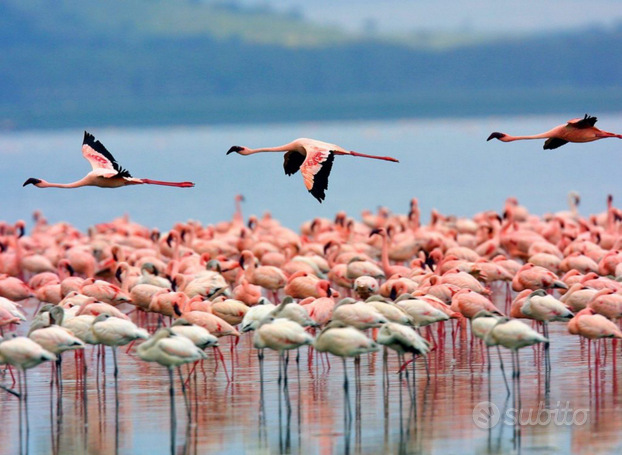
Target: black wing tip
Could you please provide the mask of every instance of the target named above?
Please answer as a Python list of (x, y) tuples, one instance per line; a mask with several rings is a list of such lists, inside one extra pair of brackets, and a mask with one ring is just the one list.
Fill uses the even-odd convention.
[(487, 141), (489, 141), (493, 139), (499, 139), (499, 140), (506, 136), (506, 134), (504, 133), (498, 132), (494, 132), (490, 134), (490, 135), (487, 139)]
[(322, 165), (321, 169), (317, 173), (314, 177), (314, 185), (309, 192), (321, 203), (325, 200), (326, 196), (325, 192), (328, 188), (328, 178), (332, 169), (335, 155), (331, 151), (328, 156)]
[(90, 145), (94, 143), (95, 141), (95, 139), (93, 135), (89, 133), (85, 130), (84, 133), (83, 144), (87, 144)]
[(590, 115), (586, 113), (584, 117), (584, 121), (592, 126), (594, 126), (597, 121), (597, 117), (593, 116), (590, 116)]

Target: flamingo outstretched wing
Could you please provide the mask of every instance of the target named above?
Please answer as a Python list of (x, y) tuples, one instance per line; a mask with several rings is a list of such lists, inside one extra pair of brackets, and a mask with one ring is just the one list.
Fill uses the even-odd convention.
[(303, 163), (300, 167), (303, 177), (305, 185), (309, 192), (321, 203), (325, 198), (325, 192), (328, 188), (328, 180), (332, 167), (334, 159), (334, 153), (330, 150), (314, 150), (312, 151), (307, 151), (307, 155)]
[(543, 147), (544, 150), (550, 150), (558, 148), (568, 143), (569, 142), (563, 139), (553, 137), (546, 140)]
[(284, 156), (284, 162), (283, 166), (286, 175), (290, 176), (294, 174), (299, 170), (305, 159), (304, 155), (296, 151), (287, 151)]
[(122, 177), (132, 177), (129, 171), (120, 166), (113, 156), (104, 146), (100, 141), (96, 141), (93, 135), (85, 131), (82, 148), (83, 157), (88, 160), (92, 167), (93, 171), (97, 171), (101, 176), (109, 178), (117, 176)]
[(587, 114), (585, 114), (584, 118), (580, 118), (569, 120), (567, 123), (568, 126), (573, 128), (582, 129), (594, 127), (597, 121), (597, 117), (590, 116)]

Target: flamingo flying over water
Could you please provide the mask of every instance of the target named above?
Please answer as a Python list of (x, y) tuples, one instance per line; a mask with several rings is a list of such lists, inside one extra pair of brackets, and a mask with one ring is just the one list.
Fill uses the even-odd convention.
[(597, 121), (597, 117), (589, 116), (587, 113), (584, 118), (578, 118), (570, 120), (566, 124), (558, 126), (544, 133), (528, 136), (512, 136), (504, 133), (494, 132), (486, 140), (497, 139), (503, 142), (509, 142), (518, 140), (533, 139), (547, 139), (544, 144), (543, 149), (555, 149), (564, 145), (569, 142), (581, 143), (594, 141), (605, 138), (614, 137), (622, 139), (622, 135), (608, 132), (599, 129), (594, 126)]
[(120, 166), (114, 157), (104, 146), (100, 141), (95, 140), (94, 136), (85, 131), (82, 148), (82, 153), (85, 159), (87, 159), (93, 168), (85, 177), (75, 182), (65, 184), (59, 183), (51, 183), (41, 179), (35, 178), (30, 178), (25, 181), (23, 186), (30, 184), (40, 188), (76, 188), (86, 186), (95, 186), (105, 188), (116, 188), (129, 185), (146, 184), (150, 184), (179, 187), (193, 187), (195, 183), (189, 182), (171, 182), (137, 178), (132, 177), (129, 171)]
[(364, 154), (352, 151), (348, 151), (337, 145), (307, 138), (299, 138), (290, 143), (277, 147), (254, 149), (238, 146), (233, 146), (228, 150), (227, 155), (234, 152), (244, 155), (267, 152), (286, 152), (284, 158), (284, 169), (286, 174), (290, 176), (301, 170), (306, 188), (320, 203), (325, 199), (325, 192), (328, 187), (328, 180), (332, 167), (335, 155), (346, 155), (399, 162), (396, 158)]

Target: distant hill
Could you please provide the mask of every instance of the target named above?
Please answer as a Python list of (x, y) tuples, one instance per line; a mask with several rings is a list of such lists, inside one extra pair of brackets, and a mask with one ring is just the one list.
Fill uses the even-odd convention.
[(0, 4), (0, 124), (8, 128), (110, 124), (188, 123), (422, 115), (453, 115), (579, 109), (619, 109), (622, 98), (622, 60), (616, 57), (622, 46), (622, 28), (608, 31), (594, 30), (529, 38), (456, 44), (442, 49), (429, 49), (378, 39), (374, 40), (308, 24), (294, 15), (275, 14), (269, 11), (237, 9), (187, 0), (28, 0), (3, 0)]

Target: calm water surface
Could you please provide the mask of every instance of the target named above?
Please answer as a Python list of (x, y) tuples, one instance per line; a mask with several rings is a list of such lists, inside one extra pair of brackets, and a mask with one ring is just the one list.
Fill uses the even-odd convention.
[[(239, 192), (246, 196), (245, 213), (261, 214), (268, 209), (286, 225), (296, 228), (304, 221), (317, 216), (331, 217), (339, 210), (345, 210), (355, 217), (364, 209), (384, 205), (397, 212), (407, 212), (410, 198), (418, 196), (424, 216), (434, 207), (443, 213), (470, 216), (481, 210), (501, 210), (507, 195), (514, 195), (534, 213), (565, 210), (567, 191), (578, 190), (582, 197), (581, 213), (594, 213), (604, 210), (607, 194), (621, 195), (622, 185), (619, 175), (621, 140), (609, 139), (589, 144), (569, 144), (554, 151), (542, 151), (542, 141), (525, 141), (505, 144), (497, 141), (485, 142), (490, 132), (499, 131), (516, 134), (536, 134), (583, 113), (571, 113), (554, 116), (506, 117), (490, 118), (314, 123), (218, 127), (178, 127), (147, 129), (89, 129), (134, 176), (165, 180), (192, 180), (198, 184), (193, 190), (145, 186), (110, 190), (87, 188), (76, 190), (22, 188), (22, 183), (31, 176), (55, 182), (73, 182), (91, 169), (81, 155), (82, 130), (0, 133), (0, 220), (29, 219), (33, 209), (42, 209), (50, 221), (64, 220), (82, 228), (128, 213), (137, 222), (165, 229), (178, 220), (196, 219), (208, 224), (229, 219), (233, 211), (233, 196)], [(247, 157), (225, 154), (231, 145), (258, 147), (284, 144), (298, 137), (312, 137), (339, 144), (351, 150), (397, 157), (399, 164), (347, 157), (336, 157), (326, 201), (321, 205), (306, 192), (300, 175), (284, 176), (281, 154), (264, 154)], [(608, 114), (600, 118), (598, 126), (611, 131), (622, 130), (622, 114)]]
[[(416, 364), (416, 403), (411, 402), (408, 383), (399, 380), (397, 359), (391, 354), (388, 363), (389, 379), (383, 379), (382, 352), (362, 357), (360, 390), (356, 392), (353, 363), (348, 362), (350, 412), (346, 407), (341, 360), (331, 357), (329, 365), (301, 350), (299, 365), (291, 353), (288, 388), (279, 387), (277, 354), (267, 352), (262, 393), (256, 351), (250, 347), (251, 337), (244, 336), (237, 348), (234, 383), (227, 383), (222, 366), (216, 367), (212, 353), (203, 368), (197, 368), (197, 381), (189, 385), (194, 417), (189, 424), (179, 387), (176, 383), (177, 428), (175, 454), (218, 453), (367, 454), (398, 453), (619, 453), (622, 448), (622, 410), (618, 387), (621, 372), (613, 365), (611, 346), (602, 353), (606, 364), (597, 371), (588, 367), (587, 346), (566, 333), (565, 324), (555, 324), (551, 332), (552, 375), (548, 381), (537, 350), (530, 348), (521, 351), (523, 423), (516, 438), (514, 426), (500, 423), (490, 430), (480, 429), (473, 422), (473, 410), (478, 403), (490, 400), (501, 410), (503, 421), (514, 401), (507, 399), (497, 357), (493, 355), (491, 385), (489, 390), (487, 370), (479, 343), (471, 349), (467, 334), (458, 335), (454, 345), (449, 331), (443, 344), (430, 355), (431, 380), (428, 384), (423, 363)], [(50, 398), (50, 365), (40, 366), (29, 373), (30, 436), (28, 453), (158, 454), (170, 453), (168, 376), (164, 368), (140, 362), (133, 353), (120, 352), (119, 400), (116, 404), (110, 351), (106, 356), (106, 372), (95, 373), (95, 353), (89, 348), (85, 354), (90, 367), (87, 383), (88, 426), (86, 426), (81, 382), (76, 381), (73, 354), (65, 354), (63, 398)], [(18, 401), (4, 392), (0, 396), (0, 414), (3, 424), (0, 454), (19, 453)], [(538, 409), (564, 409), (579, 410), (578, 425), (547, 425), (545, 413), (537, 426), (526, 423), (531, 409), (534, 423)], [(227, 365), (232, 374), (228, 340), (220, 339)], [(510, 356), (504, 352), (505, 368), (511, 368)], [(10, 376), (5, 374), (3, 384), (10, 385)], [(17, 333), (25, 333), (26, 327), (20, 327)]]
[[(92, 131), (135, 176), (159, 179), (196, 181), (197, 187), (189, 190), (145, 186), (113, 190), (87, 188), (71, 191), (20, 187), (29, 176), (65, 183), (79, 179), (90, 168), (80, 153), (82, 130), (0, 133), (0, 220), (28, 219), (33, 210), (42, 209), (50, 221), (66, 220), (82, 228), (127, 213), (136, 221), (165, 229), (178, 220), (197, 219), (210, 224), (231, 217), (234, 194), (246, 195), (245, 214), (268, 211), (292, 228), (315, 216), (331, 217), (341, 208), (356, 216), (362, 209), (382, 205), (404, 213), (412, 196), (419, 197), (424, 214), (434, 207), (445, 213), (469, 216), (480, 210), (501, 209), (507, 195), (515, 195), (536, 214), (565, 209), (568, 190), (581, 192), (583, 214), (604, 210), (606, 194), (621, 194), (619, 141), (612, 139), (584, 145), (568, 145), (556, 151), (543, 151), (541, 141), (511, 143), (484, 142), (491, 130), (524, 135), (541, 132), (581, 113), (553, 117), (458, 119), (349, 123), (345, 122), (256, 126), (137, 129), (98, 129)], [(523, 425), (518, 439), (512, 426), (498, 425), (488, 432), (473, 423), (473, 407), (489, 398), (486, 366), (479, 348), (470, 349), (468, 339), (459, 337), (454, 350), (449, 332), (443, 348), (430, 354), (431, 381), (427, 384), (423, 364), (417, 364), (417, 406), (411, 405), (406, 382), (398, 381), (396, 356), (389, 357), (389, 379), (383, 381), (382, 353), (363, 357), (360, 393), (355, 393), (353, 364), (349, 362), (351, 420), (345, 420), (342, 364), (338, 359), (331, 359), (330, 367), (301, 349), (301, 362), (290, 361), (288, 390), (279, 390), (277, 354), (267, 352), (262, 395), (257, 359), (249, 337), (243, 337), (237, 349), (234, 383), (228, 384), (221, 365), (217, 370), (212, 353), (191, 388), (195, 417), (189, 425), (177, 383), (177, 412), (176, 453), (283, 453), (306, 454), (359, 453), (622, 453), (622, 415), (618, 387), (620, 372), (612, 365), (610, 347), (606, 365), (597, 372), (588, 366), (587, 349), (560, 324), (551, 329), (552, 376), (548, 382), (533, 348), (522, 352), (522, 408), (537, 410), (538, 406), (587, 410), (588, 420), (581, 426)], [(30, 371), (30, 426), (29, 453), (157, 454), (170, 452), (168, 376), (164, 368), (142, 363), (131, 353), (120, 352), (119, 402), (117, 406), (110, 352), (106, 357), (106, 373), (95, 374), (95, 356), (89, 347), (86, 354), (89, 367), (86, 411), (71, 354), (65, 354), (63, 398), (50, 400), (49, 364)], [(306, 191), (299, 176), (285, 177), (280, 156), (224, 156), (230, 145), (260, 146), (282, 144), (296, 137), (318, 137), (363, 152), (396, 156), (401, 164), (337, 157), (326, 202), (320, 206)], [(17, 399), (0, 392), (1, 455), (20, 453)], [(513, 404), (506, 401), (497, 358), (493, 357), (491, 400), (504, 412)], [(604, 129), (618, 131), (622, 115), (609, 115), (598, 123)], [(221, 340), (227, 365), (231, 368), (228, 340)], [(27, 310), (31, 315), (36, 304), (30, 301)], [(506, 368), (511, 368), (510, 355), (505, 355)], [(2, 383), (10, 385), (10, 377), (5, 375)]]

